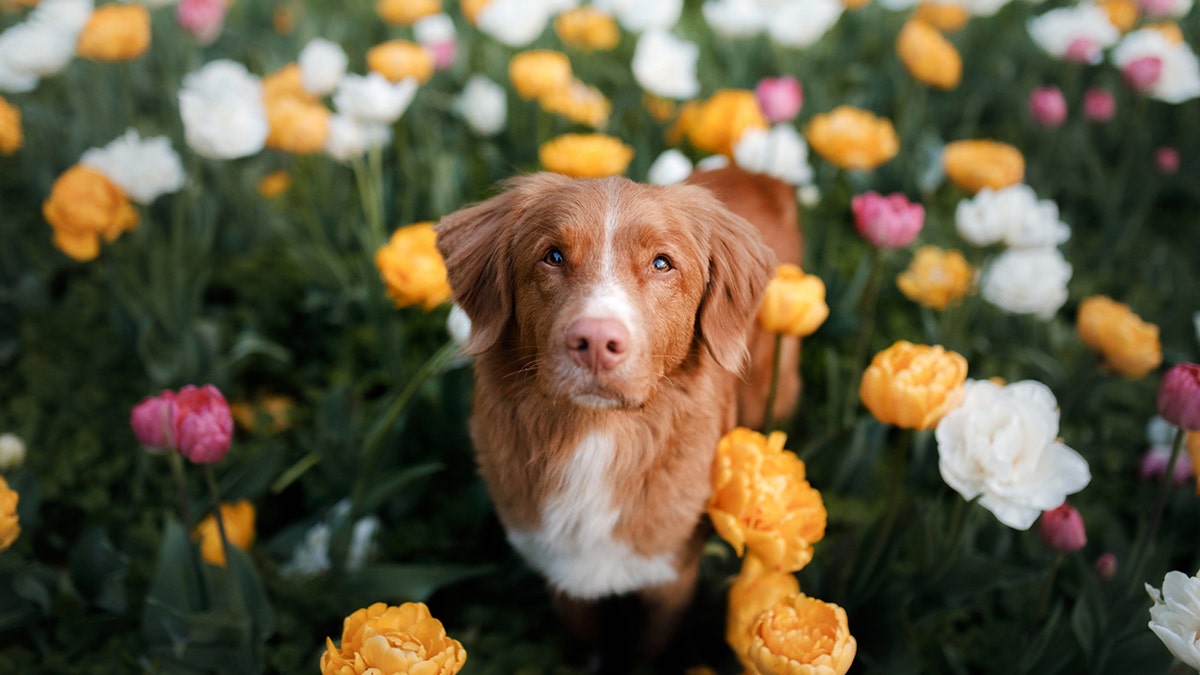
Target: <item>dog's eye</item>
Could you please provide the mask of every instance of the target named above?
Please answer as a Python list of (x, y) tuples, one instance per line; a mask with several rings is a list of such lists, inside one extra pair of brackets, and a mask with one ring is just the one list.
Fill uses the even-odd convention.
[(666, 256), (660, 255), (654, 258), (652, 262), (652, 268), (658, 272), (666, 272), (672, 270), (673, 266), (670, 261)]
[(558, 267), (564, 264), (565, 260), (564, 256), (558, 248), (551, 248), (542, 259), (543, 262), (553, 267)]

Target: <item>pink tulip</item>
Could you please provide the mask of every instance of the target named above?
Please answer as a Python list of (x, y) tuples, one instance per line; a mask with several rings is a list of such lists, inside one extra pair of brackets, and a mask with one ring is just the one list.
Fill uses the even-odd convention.
[(1175, 4), (1173, 0), (1139, 0), (1138, 4), (1147, 16), (1154, 19), (1167, 17), (1171, 15), (1174, 9)]
[(176, 413), (174, 430), (178, 451), (191, 462), (199, 464), (214, 463), (223, 459), (230, 449), (233, 430), (233, 420), (229, 406), (220, 391), (213, 384), (198, 388), (188, 384), (176, 394)]
[(1157, 395), (1158, 414), (1168, 422), (1187, 431), (1200, 431), (1200, 365), (1193, 363), (1181, 363), (1168, 370), (1161, 380)]
[[(1144, 480), (1161, 480), (1166, 473), (1173, 447), (1169, 445), (1152, 445), (1146, 451), (1139, 464), (1139, 477)], [(1190, 457), (1187, 453), (1181, 453), (1177, 458), (1173, 472), (1172, 481), (1174, 485), (1180, 485), (1186, 482), (1191, 478), (1193, 469)]]
[(755, 94), (761, 110), (768, 121), (772, 123), (785, 122), (794, 119), (801, 109), (803, 102), (803, 93), (801, 85), (795, 77), (789, 75), (777, 78), (766, 77), (759, 82), (755, 89)]
[(1086, 534), (1083, 520), (1080, 514), (1075, 508), (1064, 502), (1060, 507), (1042, 513), (1039, 526), (1039, 533), (1044, 542), (1051, 548), (1059, 552), (1068, 553), (1076, 551), (1084, 547), (1087, 542)]
[(433, 54), (435, 69), (440, 70), (444, 70), (452, 66), (455, 61), (457, 54), (457, 44), (454, 40), (433, 43), (422, 45)]
[(1060, 88), (1052, 86), (1038, 87), (1032, 91), (1027, 104), (1029, 113), (1039, 125), (1048, 128), (1056, 128), (1062, 125), (1067, 116), (1067, 104)]
[(1099, 62), (1102, 52), (1099, 43), (1089, 38), (1077, 38), (1068, 45), (1065, 54), (1065, 59), (1076, 62), (1092, 64)]
[(1086, 118), (1094, 122), (1108, 122), (1115, 114), (1116, 103), (1112, 93), (1105, 89), (1099, 88), (1090, 88), (1085, 92), (1083, 104), (1083, 111)]
[(1161, 175), (1173, 175), (1178, 171), (1180, 163), (1180, 156), (1177, 149), (1169, 146), (1158, 147), (1155, 153), (1155, 162), (1156, 168)]
[(214, 42), (222, 32), (226, 13), (228, 9), (228, 0), (179, 0), (177, 7), (177, 19), (180, 27), (195, 37), (198, 42), (203, 45), (208, 45)]
[(1140, 93), (1144, 93), (1158, 81), (1161, 76), (1163, 67), (1162, 61), (1157, 57), (1144, 57), (1135, 60), (1126, 65), (1123, 71), (1123, 76), (1126, 82), (1131, 88)]
[(160, 395), (142, 399), (131, 411), (130, 422), (135, 435), (148, 452), (155, 454), (168, 450), (174, 446), (174, 433), (173, 429), (176, 410), (175, 393), (165, 389)]
[(902, 193), (895, 193), (885, 197), (872, 191), (854, 197), (851, 203), (856, 229), (868, 241), (878, 248), (899, 248), (909, 245), (916, 237), (923, 227), (925, 212), (922, 205), (910, 202)]
[(1101, 580), (1106, 581), (1110, 580), (1115, 576), (1117, 568), (1117, 560), (1114, 554), (1106, 552), (1098, 556), (1094, 564), (1094, 569), (1095, 573)]

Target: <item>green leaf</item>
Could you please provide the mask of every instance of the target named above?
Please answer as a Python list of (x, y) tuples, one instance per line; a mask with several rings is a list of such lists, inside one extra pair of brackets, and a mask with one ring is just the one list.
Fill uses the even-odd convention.
[(359, 570), (347, 574), (340, 584), (342, 591), (357, 599), (357, 604), (364, 605), (379, 601), (397, 602), (417, 602), (426, 600), (441, 587), (489, 573), (493, 568), (489, 566), (475, 566), (383, 564), (366, 566)]
[(439, 462), (428, 462), (407, 468), (400, 472), (380, 482), (372, 484), (354, 504), (351, 513), (351, 520), (355, 520), (365, 515), (375, 512), (396, 493), (421, 479), (442, 471), (445, 467)]
[(85, 531), (76, 544), (72, 547), (69, 559), (69, 570), (71, 581), (82, 596), (100, 608), (110, 612), (119, 613), (124, 612), (128, 604), (125, 580), (129, 566), (128, 559), (115, 549), (106, 532), (98, 527), (91, 527)]

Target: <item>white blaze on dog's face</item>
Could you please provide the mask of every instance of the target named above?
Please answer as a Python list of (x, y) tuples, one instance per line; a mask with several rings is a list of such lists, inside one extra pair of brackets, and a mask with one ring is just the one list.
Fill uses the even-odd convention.
[(708, 278), (708, 247), (697, 227), (660, 189), (612, 179), (578, 183), (568, 199), (557, 200), (547, 208), (531, 209), (524, 224), (514, 233), (512, 258), (515, 287), (515, 318), (523, 345), (537, 345), (537, 383), (542, 392), (588, 408), (637, 407), (652, 393), (655, 383), (685, 360), (693, 343), (696, 316)]
[(587, 408), (637, 408), (652, 396), (659, 382), (705, 345), (725, 369), (736, 371), (744, 364), (746, 330), (761, 287), (736, 272), (745, 263), (761, 265), (765, 251), (751, 225), (727, 212), (706, 190), (690, 186), (644, 186), (621, 178), (574, 180), (545, 173), (516, 180), (508, 192), (444, 218), (438, 227), (438, 245), (445, 257), (455, 297), (474, 323), (467, 350), (479, 354), (496, 348), (508, 350), (520, 370), (535, 373), (536, 386), (545, 396)]

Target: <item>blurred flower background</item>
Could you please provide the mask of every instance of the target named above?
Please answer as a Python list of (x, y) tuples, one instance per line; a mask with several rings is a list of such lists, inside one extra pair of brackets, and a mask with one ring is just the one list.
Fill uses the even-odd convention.
[(475, 471), (466, 426), (472, 385), (462, 316), (453, 310), (430, 222), (493, 193), (499, 180), (537, 170), (671, 184), (697, 168), (736, 164), (792, 184), (802, 206), (803, 260), (780, 271), (759, 323), (782, 337), (802, 336), (802, 399), (793, 416), (727, 437), (714, 468), (713, 537), (707, 546), (693, 615), (668, 665), (717, 672), (1164, 673), (1200, 667), (1197, 524), (1200, 520), (1200, 265), (1200, 12), (1191, 0), (843, 0), (143, 0), (0, 0), (0, 672), (360, 672), (567, 673), (565, 642), (542, 581), (510, 550)]

